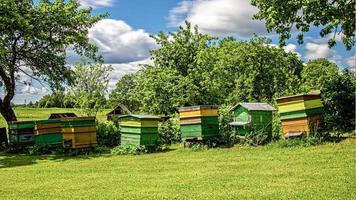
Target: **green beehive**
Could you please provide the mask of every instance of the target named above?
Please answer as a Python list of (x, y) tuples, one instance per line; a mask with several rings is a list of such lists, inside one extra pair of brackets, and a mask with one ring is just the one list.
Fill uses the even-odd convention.
[(45, 120), (35, 121), (34, 124), (35, 144), (42, 146), (60, 146), (62, 145), (63, 137), (61, 131), (61, 127), (62, 123), (60, 119), (50, 119), (49, 120)]
[(186, 141), (189, 140), (204, 140), (213, 138), (218, 137), (219, 132), (218, 111), (218, 107), (210, 105), (204, 105), (198, 106), (184, 107), (179, 109), (180, 121), (181, 131), (182, 135), (182, 139)]
[(10, 145), (18, 146), (22, 146), (33, 145), (34, 143), (34, 135), (33, 128), (34, 124), (33, 121), (18, 121), (14, 122), (10, 122), (8, 123), (9, 133), (9, 139)]
[(240, 103), (232, 108), (234, 119), (234, 121), (228, 124), (234, 127), (237, 134), (244, 136), (248, 133), (253, 131), (258, 132), (266, 133), (270, 137), (272, 134), (272, 112), (277, 110), (266, 103)]
[(120, 123), (121, 141), (121, 145), (134, 145), (138, 146), (143, 145), (148, 146), (155, 145), (158, 140), (158, 124), (159, 118), (155, 116), (139, 115), (134, 115), (130, 114), (130, 115), (119, 116)]

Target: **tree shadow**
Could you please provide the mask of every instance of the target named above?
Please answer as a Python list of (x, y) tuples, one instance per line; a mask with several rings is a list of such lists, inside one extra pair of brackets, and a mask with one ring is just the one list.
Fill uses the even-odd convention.
[(109, 157), (112, 155), (108, 154), (102, 154), (80, 155), (73, 156), (63, 155), (57, 155), (53, 154), (47, 155), (34, 155), (22, 154), (18, 154), (0, 153), (0, 169), (5, 168), (19, 167), (24, 166), (37, 164), (39, 161), (48, 160), (54, 161), (63, 162), (70, 160), (83, 160), (95, 158), (100, 157)]
[[(35, 155), (23, 154), (10, 153), (0, 152), (0, 169), (18, 167), (31, 165), (38, 164), (39, 161), (50, 160), (48, 161), (63, 162), (70, 160), (86, 160), (101, 157), (106, 157), (121, 156), (119, 155), (114, 155), (110, 154), (110, 152), (101, 153), (77, 154), (73, 155), (67, 154), (55, 154)], [(149, 154), (164, 153), (174, 151), (177, 149), (173, 149), (169, 148), (164, 150), (154, 152), (146, 153)]]

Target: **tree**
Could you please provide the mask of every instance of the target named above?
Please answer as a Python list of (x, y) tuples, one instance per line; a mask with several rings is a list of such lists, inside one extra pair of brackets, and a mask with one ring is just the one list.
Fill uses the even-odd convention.
[(11, 101), (14, 96), (19, 73), (24, 74), (40, 82), (45, 81), (53, 88), (60, 88), (64, 85), (73, 81), (71, 69), (66, 66), (66, 52), (68, 48), (72, 48), (77, 54), (87, 57), (96, 61), (102, 59), (96, 55), (97, 49), (94, 45), (89, 43), (88, 34), (88, 29), (95, 23), (106, 15), (92, 16), (90, 7), (83, 9), (79, 8), (80, 4), (75, 0), (66, 1), (62, 0), (48, 1), (50, 0), (40, 0), (38, 3), (31, 0), (2, 0), (0, 4), (0, 75), (1, 81), (4, 86), (4, 97), (0, 99), (0, 112), (6, 121), (17, 121), (16, 116), (11, 105)]
[(330, 82), (334, 77), (339, 75), (339, 70), (338, 66), (334, 63), (331, 62), (326, 59), (315, 59), (317, 60), (313, 60), (309, 61), (303, 69), (301, 75), (301, 90), (306, 93), (311, 91), (312, 90), (322, 90), (329, 80)]
[(182, 76), (186, 76), (193, 70), (199, 66), (199, 58), (200, 52), (209, 47), (214, 37), (204, 34), (199, 33), (197, 25), (193, 28), (190, 23), (186, 21), (185, 23), (185, 27), (180, 26), (177, 32), (173, 33), (165, 34), (161, 32), (156, 36), (152, 36), (160, 47), (156, 49), (151, 51), (151, 53), (155, 66), (160, 67), (167, 68), (171, 68), (177, 70)]
[(294, 93), (298, 91), (299, 87), (299, 81), (300, 75), (303, 65), (299, 58), (293, 53), (287, 53), (282, 49), (271, 46), (271, 41), (265, 38), (254, 38), (248, 41), (237, 41), (230, 38), (221, 41), (215, 51), (216, 62), (210, 77), (211, 89), (215, 91), (210, 93), (216, 94), (223, 101), (231, 104), (244, 101), (251, 102), (272, 102), (277, 97)]
[(75, 107), (80, 109), (82, 113), (88, 116), (94, 116), (106, 105), (106, 101), (105, 96), (106, 95), (109, 81), (109, 72), (112, 71), (112, 67), (100, 63), (96, 64), (87, 64), (82, 63), (75, 66), (75, 75), (76, 79), (73, 85), (69, 87), (68, 91), (70, 96), (74, 103)]
[(351, 0), (277, 0), (252, 0), (251, 4), (259, 8), (259, 12), (254, 16), (257, 19), (266, 21), (266, 27), (269, 32), (274, 31), (280, 35), (280, 45), (285, 45), (285, 41), (290, 38), (292, 29), (296, 28), (299, 32), (297, 37), (299, 44), (303, 43), (303, 35), (310, 30), (311, 26), (322, 26), (320, 33), (320, 37), (325, 37), (329, 34), (333, 33), (333, 37), (330, 38), (328, 42), (330, 47), (334, 46), (336, 42), (335, 38), (336, 34), (341, 34), (343, 43), (349, 51), (354, 45), (355, 10), (355, 2)]
[(115, 87), (113, 91), (110, 93), (109, 97), (109, 101), (110, 107), (114, 107), (118, 105), (118, 104), (122, 104), (126, 106), (131, 112), (138, 111), (140, 110), (140, 103), (139, 99), (134, 98), (134, 94), (135, 88), (137, 84), (137, 74), (129, 74), (125, 75), (117, 82)]
[(344, 70), (340, 75), (336, 74), (332, 79), (325, 84), (321, 91), (324, 108), (325, 112), (324, 117), (324, 125), (327, 130), (332, 131), (339, 133), (346, 131), (354, 130), (355, 126), (355, 99), (356, 81), (354, 75), (347, 70)]
[(186, 27), (180, 26), (177, 32), (173, 33), (165, 34), (161, 32), (158, 36), (153, 36), (160, 48), (151, 51), (152, 58), (154, 62), (154, 66), (164, 68), (174, 69), (180, 75), (187, 78), (186, 80), (192, 81), (195, 87), (195, 91), (185, 91), (188, 92), (200, 94), (195, 96), (196, 98), (192, 101), (192, 105), (207, 104), (213, 104), (215, 99), (213, 95), (209, 94), (206, 83), (207, 83), (206, 79), (209, 75), (212, 65), (206, 65), (207, 61), (203, 65), (203, 60), (209, 59), (213, 62), (213, 58), (207, 56), (208, 52), (212, 47), (216, 38), (209, 35), (200, 33), (197, 26), (192, 27), (190, 23), (186, 21), (184, 26)]
[(50, 108), (54, 107), (63, 108), (73, 108), (74, 104), (71, 99), (65, 92), (61, 91), (56, 91), (51, 94), (46, 95), (41, 98), (37, 103), (38, 107), (43, 108)]
[(194, 100), (198, 94), (193, 91), (197, 91), (196, 86), (192, 82), (192, 80), (179, 74), (175, 69), (164, 68), (158, 67), (148, 67), (139, 73), (137, 78), (138, 80), (136, 88), (135, 86), (134, 98), (140, 100), (140, 110), (144, 112), (156, 114), (168, 114), (175, 113), (179, 107), (186, 105), (192, 105)]

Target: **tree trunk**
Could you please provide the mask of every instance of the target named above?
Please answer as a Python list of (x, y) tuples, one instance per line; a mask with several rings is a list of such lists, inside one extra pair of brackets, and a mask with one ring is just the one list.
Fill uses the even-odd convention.
[(1, 102), (0, 108), (0, 112), (3, 117), (4, 117), (7, 122), (13, 121), (17, 121), (17, 118), (13, 109), (11, 105), (12, 104), (6, 105), (5, 104)]

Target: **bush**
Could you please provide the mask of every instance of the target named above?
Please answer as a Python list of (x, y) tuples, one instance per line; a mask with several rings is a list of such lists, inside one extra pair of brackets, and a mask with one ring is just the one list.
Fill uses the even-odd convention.
[(311, 136), (307, 136), (309, 137), (294, 138), (286, 139), (282, 139), (273, 143), (270, 144), (270, 146), (277, 147), (285, 148), (292, 147), (306, 147), (318, 145), (324, 143), (324, 141), (323, 139)]
[(178, 115), (175, 115), (174, 117), (170, 119), (159, 124), (159, 128), (158, 131), (160, 143), (166, 144), (170, 144), (168, 145), (181, 141), (181, 134)]
[(239, 142), (239, 140), (235, 133), (232, 129), (229, 123), (233, 121), (233, 114), (231, 111), (231, 107), (229, 106), (222, 105), (219, 109), (219, 133), (220, 137), (218, 141), (218, 145), (221, 146), (232, 146), (237, 143)]
[(262, 145), (264, 145), (270, 142), (271, 140), (270, 136), (266, 132), (259, 130), (252, 130), (252, 131), (246, 134), (245, 141), (243, 141), (247, 144), (255, 146)]
[(145, 146), (126, 145), (125, 145), (121, 145), (116, 147), (111, 150), (111, 154), (116, 155), (138, 155), (143, 154), (148, 152), (148, 151)]
[(97, 139), (98, 145), (103, 146), (112, 147), (116, 146), (120, 144), (120, 137), (121, 137), (119, 129), (114, 123), (115, 122), (106, 121), (108, 122), (97, 122), (96, 126), (97, 130)]
[(355, 97), (356, 81), (354, 76), (350, 71), (344, 70), (341, 75), (338, 75), (334, 78), (326, 82), (324, 86), (321, 90), (322, 98), (323, 103), (325, 112), (323, 121), (322, 126), (325, 130), (334, 132), (338, 135), (344, 132), (354, 130), (355, 124)]
[(281, 139), (283, 135), (283, 131), (281, 122), (280, 117), (278, 113), (279, 112), (275, 112), (276, 113), (273, 113), (272, 130), (272, 136), (271, 141), (277, 141)]

